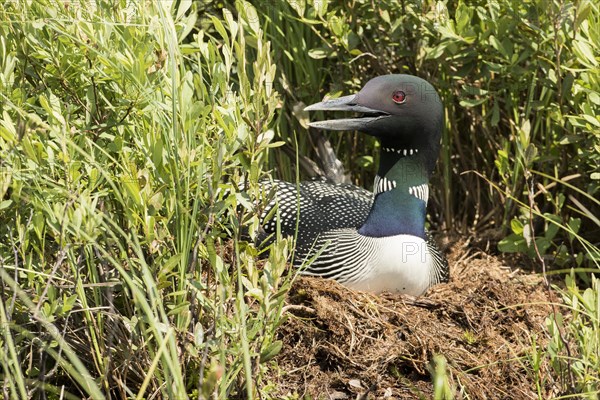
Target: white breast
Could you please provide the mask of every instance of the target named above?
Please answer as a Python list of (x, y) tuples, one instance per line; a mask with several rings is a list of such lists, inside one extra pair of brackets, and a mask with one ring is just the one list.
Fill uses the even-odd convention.
[(370, 238), (378, 250), (377, 254), (365, 265), (364, 272), (357, 280), (345, 282), (347, 286), (357, 289), (375, 292), (384, 292), (384, 291), (405, 293), (415, 296), (421, 295), (430, 285), (430, 274), (432, 266), (432, 259), (426, 242), (421, 238), (409, 235), (398, 235), (390, 237)]
[(316, 248), (324, 246), (323, 253), (306, 268), (303, 273), (310, 275), (323, 275), (334, 279), (351, 288), (374, 292), (382, 292), (386, 291), (403, 293), (415, 296), (421, 295), (430, 285), (434, 263), (426, 241), (418, 237), (410, 235), (398, 235), (380, 238), (363, 236), (354, 230), (343, 229), (335, 231), (331, 231), (321, 237)]

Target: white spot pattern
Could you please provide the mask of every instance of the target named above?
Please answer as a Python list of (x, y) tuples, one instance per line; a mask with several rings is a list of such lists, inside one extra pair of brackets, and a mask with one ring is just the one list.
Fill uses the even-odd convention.
[(281, 181), (262, 182), (263, 193), (268, 194), (275, 186), (275, 196), (270, 200), (261, 214), (261, 224), (265, 232), (259, 239), (261, 241), (266, 239), (271, 235), (277, 232), (277, 223), (279, 219), (279, 229), (284, 236), (288, 235), (295, 236), (297, 227), (297, 248), (309, 248), (320, 233), (325, 231), (342, 228), (358, 228), (363, 224), (369, 213), (372, 203), (372, 193), (350, 184), (334, 184), (324, 181), (310, 181), (302, 182), (298, 185)]

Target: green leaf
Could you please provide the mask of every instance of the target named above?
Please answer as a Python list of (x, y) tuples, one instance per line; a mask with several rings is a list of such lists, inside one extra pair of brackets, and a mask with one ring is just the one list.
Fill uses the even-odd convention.
[[(538, 251), (541, 255), (545, 255), (552, 244), (551, 240), (545, 237), (536, 237), (535, 240), (536, 246), (537, 244)], [(535, 254), (535, 253), (531, 251), (534, 249), (530, 249), (529, 253), (532, 258)], [(531, 247), (533, 248), (533, 244)]]
[(271, 143), (270, 143), (265, 147), (270, 148), (275, 148), (280, 147), (286, 144), (286, 142), (284, 141), (276, 141)]
[(2, 114), (3, 118), (0, 122), (1, 126), (0, 127), (0, 136), (4, 139), (9, 142), (13, 142), (16, 138), (16, 129), (14, 124), (9, 114), (4, 110)]
[(194, 327), (194, 335), (193, 333), (194, 343), (196, 347), (197, 347), (203, 344), (204, 342), (205, 332), (204, 334), (204, 329), (201, 323), (196, 323)]
[(492, 112), (491, 125), (495, 128), (498, 124), (500, 120), (500, 112), (499, 105), (498, 101), (494, 101)]
[(471, 20), (472, 16), (472, 9), (463, 2), (459, 2), (458, 6), (457, 6), (455, 15), (456, 25), (456, 29), (459, 35), (461, 35), (469, 28), (469, 24)]
[(523, 237), (515, 234), (512, 234), (501, 240), (498, 244), (498, 250), (502, 252), (514, 253), (515, 252), (524, 252), (527, 250), (527, 246)]
[(389, 12), (386, 10), (381, 10), (379, 14), (381, 19), (388, 24), (391, 22)]
[(598, 306), (596, 299), (598, 298), (597, 293), (591, 288), (587, 288), (584, 292), (582, 296), (583, 303), (585, 307), (587, 312), (591, 315), (595, 315), (596, 314), (596, 310)]
[(76, 293), (72, 295), (64, 298), (62, 308), (62, 314), (67, 313), (72, 310), (78, 297)]
[(512, 220), (510, 224), (511, 225), (511, 229), (515, 235), (522, 235), (523, 231), (523, 225), (521, 221), (515, 218), (515, 219)]
[(584, 139), (580, 136), (576, 135), (565, 135), (557, 142), (562, 145), (566, 145), (579, 142)]
[(226, 30), (224, 26), (220, 20), (213, 16), (212, 15), (211, 20), (212, 22), (214, 27), (221, 36), (225, 42), (229, 42), (229, 37)]
[(242, 11), (242, 15), (244, 15), (245, 19), (253, 32), (256, 34), (260, 31), (259, 16), (256, 10), (250, 3), (245, 1), (243, 3), (243, 7), (238, 7), (238, 10)]
[(532, 143), (530, 143), (527, 147), (525, 151), (524, 158), (524, 162), (526, 166), (530, 166), (532, 164), (536, 157), (538, 152), (536, 146)]
[(177, 8), (176, 20), (179, 20), (187, 11), (190, 8), (192, 4), (192, 0), (180, 0), (178, 10)]
[(600, 105), (600, 93), (598, 92), (590, 92), (588, 95), (588, 99), (592, 102), (597, 105)]
[(497, 38), (493, 35), (490, 35), (489, 40), (492, 47), (496, 49), (500, 54), (507, 58), (511, 57), (508, 51), (504, 46), (504, 42), (502, 42)]
[(159, 274), (162, 275), (167, 276), (179, 263), (182, 257), (182, 254), (175, 254), (168, 259), (160, 266), (160, 270)]
[(568, 236), (570, 241), (572, 242), (576, 236), (573, 234), (577, 234), (581, 225), (581, 218), (579, 218), (571, 217), (567, 223), (567, 225), (573, 233), (567, 231)]
[(281, 340), (277, 340), (272, 343), (265, 349), (261, 352), (260, 357), (260, 362), (262, 363), (266, 362), (270, 360), (274, 357), (279, 354), (283, 346), (283, 342)]
[(322, 47), (318, 47), (320, 48), (314, 48), (308, 51), (309, 58), (310, 57), (314, 59), (323, 59), (327, 57), (332, 53), (331, 49)]
[(600, 120), (598, 120), (598, 118), (591, 115), (585, 114), (582, 115), (582, 116), (586, 121), (595, 126), (600, 128)]
[(475, 107), (484, 103), (487, 101), (487, 98), (482, 98), (480, 99), (462, 99), (459, 103), (462, 107), (469, 108)]
[(544, 232), (544, 237), (550, 241), (550, 240), (555, 239), (554, 238), (558, 232), (559, 228), (559, 224), (562, 222), (558, 216), (546, 213), (545, 212), (544, 217), (548, 219), (546, 222), (547, 223), (547, 227), (545, 233)]
[(583, 64), (591, 68), (598, 66), (598, 62), (595, 57), (592, 49), (586, 40), (576, 40), (572, 43), (574, 51), (577, 56), (579, 61)]

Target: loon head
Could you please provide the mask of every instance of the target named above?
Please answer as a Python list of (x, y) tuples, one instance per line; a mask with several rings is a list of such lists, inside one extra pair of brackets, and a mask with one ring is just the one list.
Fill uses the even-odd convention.
[(393, 74), (373, 78), (356, 94), (320, 102), (306, 107), (305, 111), (345, 111), (361, 113), (359, 117), (312, 122), (308, 125), (315, 128), (334, 130), (357, 130), (379, 138), (383, 148), (400, 152), (406, 149), (416, 150), (425, 156), (426, 168), (430, 174), (438, 157), (443, 123), (443, 105), (434, 87), (423, 79), (411, 75)]

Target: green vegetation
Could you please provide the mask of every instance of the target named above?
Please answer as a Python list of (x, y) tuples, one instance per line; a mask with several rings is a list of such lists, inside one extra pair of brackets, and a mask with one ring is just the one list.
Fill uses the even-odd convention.
[[(394, 0), (341, 2), (288, 0), (243, 2), (22, 0), (3, 2), (0, 6), (0, 377), (5, 399), (33, 398), (45, 393), (51, 398), (269, 398), (271, 389), (266, 375), (282, 346), (275, 332), (283, 320), (284, 297), (294, 276), (284, 267), (291, 250), (287, 240), (278, 240), (264, 260), (251, 242), (259, 224), (253, 199), (260, 198), (257, 181), (270, 175), (295, 180), (299, 174), (287, 156), (273, 148), (287, 142), (309, 156), (312, 150), (300, 104), (358, 89), (366, 78), (385, 73), (412, 73), (429, 80), (440, 92), (447, 112), (443, 148), (430, 205), (432, 226), (465, 234), (492, 229), (500, 234), (499, 251), (524, 253), (547, 272), (567, 275), (561, 300), (546, 324), (551, 345), (544, 349), (533, 342), (531, 354), (523, 357), (538, 387), (553, 381), (558, 396), (585, 393), (592, 399), (600, 392), (600, 342), (598, 284), (591, 273), (598, 273), (600, 254), (600, 5), (591, 1), (548, 1), (404, 2)], [(359, 135), (335, 135), (330, 138), (356, 183), (369, 187), (374, 171), (373, 140)], [(454, 391), (443, 373), (447, 360), (440, 356), (431, 369), (437, 395), (449, 399)], [(545, 359), (551, 364), (551, 377), (538, 372)]]

